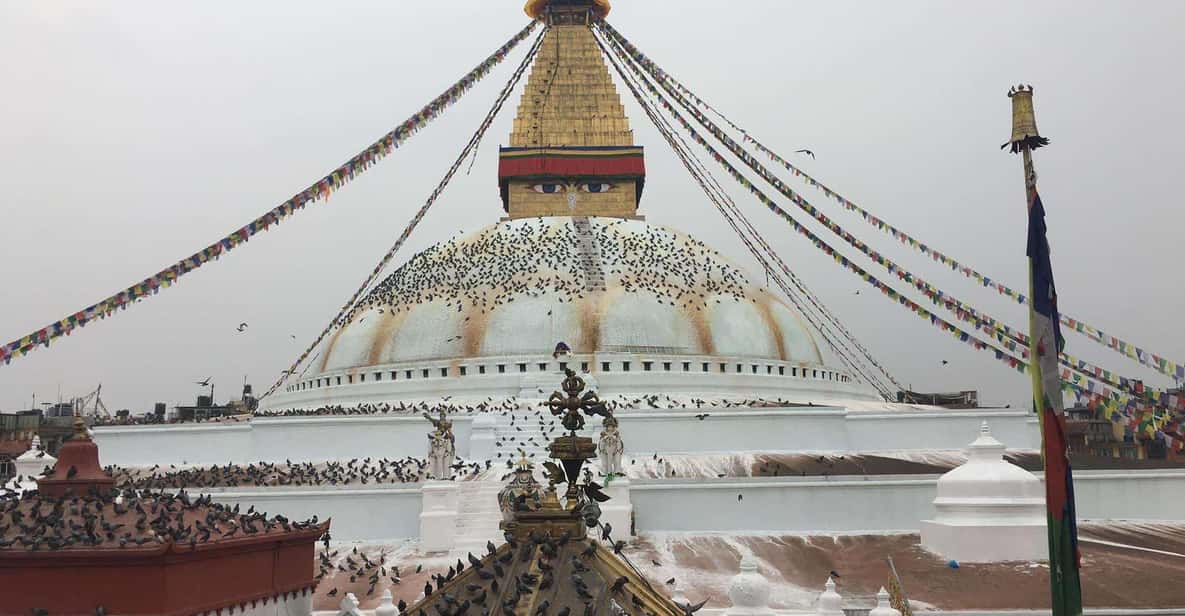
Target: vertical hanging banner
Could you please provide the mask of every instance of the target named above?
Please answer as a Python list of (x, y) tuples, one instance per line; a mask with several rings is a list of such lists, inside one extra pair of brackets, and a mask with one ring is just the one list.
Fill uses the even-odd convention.
[(0, 346), (0, 361), (5, 366), (15, 357), (23, 357), (40, 345), (48, 346), (50, 342), (90, 323), (110, 316), (118, 310), (124, 310), (132, 303), (170, 286), (182, 276), (223, 255), (308, 205), (328, 198), (331, 194), (388, 155), (458, 100), (507, 56), (509, 52), (529, 35), (539, 22), (533, 19), (529, 24), (463, 77), (397, 127), (316, 182), (266, 213), (198, 252), (113, 295), (24, 336)]
[(1037, 409), (1042, 433), (1042, 448), (1045, 465), (1045, 481), (1050, 569), (1053, 616), (1081, 616), (1080, 562), (1072, 472), (1068, 457), (1068, 442), (1065, 435), (1065, 421), (1057, 356), (1064, 343), (1058, 319), (1055, 291), (1041, 199), (1034, 189), (1029, 213), (1028, 254), (1030, 264), (1032, 300), (1030, 307), (1031, 369), (1034, 403)]

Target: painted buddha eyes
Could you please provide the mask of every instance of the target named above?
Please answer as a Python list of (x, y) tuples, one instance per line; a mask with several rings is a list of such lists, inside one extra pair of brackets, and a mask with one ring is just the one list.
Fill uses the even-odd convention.
[[(610, 183), (600, 182), (582, 182), (574, 185), (580, 192), (595, 193), (602, 193), (607, 192), (613, 189), (614, 185)], [(540, 183), (529, 186), (534, 192), (545, 194), (554, 194), (563, 192), (567, 192), (570, 187), (568, 185), (557, 183)]]

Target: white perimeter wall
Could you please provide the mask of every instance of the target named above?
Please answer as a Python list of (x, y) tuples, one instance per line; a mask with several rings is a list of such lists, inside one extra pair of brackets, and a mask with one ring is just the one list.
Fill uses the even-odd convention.
[[(421, 416), (370, 415), (275, 418), (255, 418), (248, 422), (232, 423), (173, 424), (162, 426), (111, 426), (94, 428), (94, 438), (100, 449), (100, 460), (103, 465), (144, 466), (178, 464), (200, 465), (284, 461), (302, 462), (374, 457), (400, 458), (408, 455), (426, 457), (428, 450), (427, 436), (432, 430), (431, 424)], [(469, 452), (469, 440), (472, 416), (459, 415), (452, 417), (458, 455), (465, 457)]]
[[(918, 531), (922, 519), (932, 518), (937, 475), (900, 475), (874, 477), (846, 476), (827, 478), (748, 478), (744, 480), (632, 480), (630, 493), (637, 532), (763, 532), (792, 534), (873, 531)], [(418, 537), (421, 502), (419, 484), (367, 488), (335, 487), (312, 490), (297, 488), (263, 488), (208, 490), (215, 500), (244, 508), (251, 505), (270, 514), (280, 513), (294, 519), (306, 519), (314, 515), (332, 519), (331, 534), (338, 541), (378, 541)], [(1074, 474), (1079, 517), (1083, 520), (1185, 520), (1185, 470), (1142, 470), (1125, 472), (1079, 471)]]
[[(619, 415), (626, 453), (674, 452), (691, 453), (804, 451), (863, 452), (870, 451), (960, 449), (975, 438), (981, 421), (988, 421), (995, 437), (1014, 449), (1038, 449), (1040, 436), (1034, 419), (1025, 411), (984, 410), (882, 413), (815, 407), (753, 410), (727, 409), (703, 409), (711, 415), (701, 422), (694, 417), (700, 410), (628, 411)], [(431, 425), (421, 416), (376, 415), (261, 418), (235, 424), (175, 424), (163, 426), (111, 426), (94, 428), (102, 463), (135, 466), (180, 464), (199, 465), (260, 462), (347, 460), (352, 458), (426, 456)], [(468, 457), (473, 415), (453, 416), (458, 455)], [(600, 421), (589, 421), (585, 434), (595, 434), (600, 428)]]
[(334, 540), (359, 541), (374, 541), (418, 537), (421, 506), (420, 484), (370, 486), (328, 487), (315, 490), (296, 488), (203, 489), (219, 502), (232, 506), (238, 503), (243, 511), (251, 506), (270, 515), (281, 514), (293, 520), (305, 520), (317, 515), (320, 521), (332, 520), (330, 533)]
[[(931, 519), (938, 475), (900, 475), (873, 477), (849, 476), (826, 478), (751, 478), (744, 481), (712, 480), (697, 483), (665, 480), (633, 480), (630, 494), (635, 513), (636, 530), (640, 532), (699, 532), (786, 531), (793, 532), (918, 531), (920, 519)], [(1103, 471), (1080, 471), (1073, 473), (1079, 520), (1185, 520), (1185, 470), (1142, 470), (1121, 472)]]

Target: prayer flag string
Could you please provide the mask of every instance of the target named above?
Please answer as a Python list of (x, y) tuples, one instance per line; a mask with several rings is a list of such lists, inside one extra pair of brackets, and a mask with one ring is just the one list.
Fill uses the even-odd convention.
[(198, 252), (113, 295), (24, 336), (0, 346), (0, 361), (5, 366), (15, 357), (22, 357), (41, 345), (47, 346), (53, 341), (96, 320), (101, 320), (129, 307), (133, 303), (171, 286), (181, 277), (220, 257), (308, 205), (323, 200), (375, 164), (438, 116), (502, 61), (511, 50), (531, 33), (539, 22), (533, 21), (481, 63), (397, 127), (312, 185), (266, 213)]
[[(944, 307), (959, 320), (972, 324), (974, 328), (992, 336), (1009, 351), (1018, 352), (1027, 360), (1029, 340), (1028, 335), (1012, 328), (962, 302), (950, 294), (939, 289), (881, 254), (848, 232), (783, 183), (736, 142), (664, 81), (665, 73), (608, 25), (603, 26), (616, 43), (672, 97), (733, 154), (806, 213), (897, 278), (911, 284), (935, 305)], [(1063, 353), (1060, 358), (1063, 365), (1084, 372), (1088, 377), (1134, 394), (1137, 380), (1127, 378)], [(702, 140), (696, 130), (673, 110), (669, 102), (659, 94), (662, 105), (674, 114), (695, 139)], [(1142, 388), (1144, 396), (1150, 399), (1158, 398), (1161, 392), (1150, 388)], [(647, 88), (658, 94), (650, 83), (646, 82)], [(712, 150), (713, 156), (719, 156)]]
[[(661, 78), (700, 106), (714, 113), (741, 135), (743, 140), (753, 144), (756, 149), (829, 198), (833, 199), (847, 210), (859, 214), (863, 221), (948, 268), (1023, 305), (1028, 305), (1030, 299), (1024, 294), (1016, 291), (1001, 282), (978, 271), (937, 250), (861, 207), (770, 149), (745, 130), (687, 88), (668, 73), (663, 72)], [(1059, 316), (1061, 324), (1097, 343), (1170, 377), (1185, 381), (1185, 364), (1175, 362), (1063, 313)]]
[(349, 320), (358, 300), (391, 261), (407, 239), (442, 193), (470, 153), (474, 151), (517, 83), (536, 55), (547, 31), (546, 26), (536, 39), (520, 64), (500, 92), (492, 106), (474, 134), (424, 203), (409, 222), (396, 240), (337, 314), (287, 370), (283, 371), (280, 376), (260, 398), (262, 400), (276, 391), (288, 379), (325, 338), (332, 331)]

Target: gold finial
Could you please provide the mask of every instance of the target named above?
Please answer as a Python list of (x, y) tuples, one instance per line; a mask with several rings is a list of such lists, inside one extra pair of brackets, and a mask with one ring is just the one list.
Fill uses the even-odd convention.
[(85, 422), (82, 416), (78, 414), (74, 414), (73, 424), (74, 432), (70, 440), (90, 440), (90, 439)]
[(1031, 85), (1020, 84), (1009, 89), (1008, 97), (1012, 100), (1012, 132), (1011, 139), (1000, 147), (1002, 148), (1010, 146), (1013, 153), (1017, 153), (1024, 149), (1035, 149), (1047, 145), (1049, 140), (1041, 136), (1037, 130), (1033, 100), (1033, 89)]
[(583, 8), (591, 11), (596, 18), (604, 19), (610, 11), (610, 5), (609, 0), (527, 0), (524, 6), (524, 12), (533, 19), (544, 17), (549, 7), (556, 6), (578, 8)]

